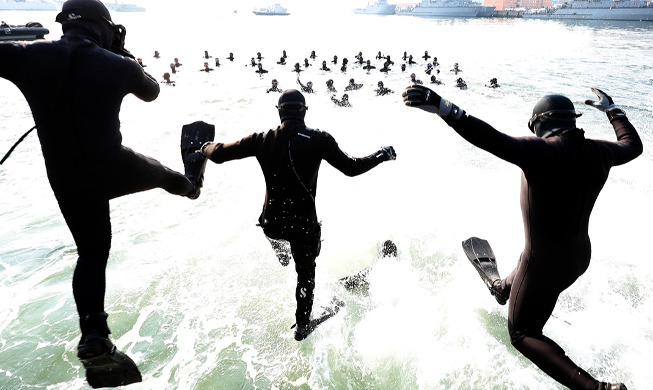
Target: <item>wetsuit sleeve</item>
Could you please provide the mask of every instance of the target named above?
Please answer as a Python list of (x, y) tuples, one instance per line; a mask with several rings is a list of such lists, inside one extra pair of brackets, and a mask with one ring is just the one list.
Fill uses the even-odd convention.
[(613, 160), (613, 166), (622, 165), (634, 159), (643, 153), (643, 148), (642, 142), (635, 128), (626, 117), (621, 117), (611, 121), (617, 138), (616, 142), (598, 140), (597, 142), (612, 150)]
[(524, 168), (532, 161), (538, 161), (536, 156), (547, 152), (546, 142), (540, 138), (534, 137), (514, 137), (503, 133), (493, 128), (492, 126), (481, 120), (472, 116), (465, 115), (460, 119), (454, 122), (452, 126), (454, 130), (466, 140), (472, 144), (506, 161)]
[(132, 78), (132, 88), (130, 92), (140, 99), (147, 102), (155, 100), (158, 96), (160, 92), (160, 87), (158, 82), (153, 77), (143, 70), (143, 67), (133, 60), (128, 58), (124, 58), (125, 63)]
[(15, 59), (21, 49), (24, 48), (24, 44), (20, 43), (0, 43), (0, 77), (13, 81), (16, 73), (17, 73), (20, 67), (18, 63)]
[(344, 174), (350, 177), (362, 174), (370, 170), (380, 164), (383, 160), (377, 157), (378, 152), (369, 155), (361, 158), (351, 157), (341, 150), (336, 141), (330, 134), (324, 132), (323, 134), (325, 143), (324, 158), (329, 164)]
[(261, 145), (263, 140), (263, 133), (255, 133), (240, 140), (232, 143), (211, 143), (205, 150), (206, 157), (213, 162), (219, 164), (228, 161), (255, 156)]

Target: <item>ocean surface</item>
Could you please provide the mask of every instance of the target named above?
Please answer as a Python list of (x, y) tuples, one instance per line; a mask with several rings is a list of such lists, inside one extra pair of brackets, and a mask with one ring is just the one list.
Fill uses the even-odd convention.
[[(526, 124), (539, 97), (552, 92), (569, 96), (583, 116), (577, 121), (588, 137), (614, 140), (614, 133), (604, 114), (582, 103), (595, 97), (590, 87), (603, 88), (626, 112), (644, 140), (644, 155), (626, 165), (614, 168), (596, 204), (590, 225), (593, 253), (590, 269), (562, 295), (544, 333), (558, 342), (575, 362), (600, 380), (625, 382), (629, 389), (653, 389), (653, 256), (647, 251), (653, 214), (653, 23), (564, 22), (510, 19), (447, 19), (357, 15), (347, 12), (299, 12), (283, 17), (257, 17), (247, 12), (166, 9), (162, 6), (143, 13), (113, 14), (113, 20), (127, 26), (127, 46), (159, 81), (175, 57), (184, 65), (172, 77), (177, 86), (163, 86), (159, 98), (148, 104), (128, 95), (120, 115), (125, 145), (183, 171), (179, 150), (180, 127), (199, 119), (216, 125), (216, 139), (224, 143), (278, 126), (277, 94), (265, 92), (275, 77), (281, 88), (298, 88), (292, 66), (316, 51), (317, 57), (300, 76), (302, 83), (312, 81), (317, 93), (308, 95), (307, 125), (330, 132), (349, 155), (364, 156), (387, 144), (394, 146), (398, 157), (359, 177), (348, 178), (324, 162), (320, 175), (317, 204), (324, 240), (318, 261), (315, 312), (337, 295), (347, 306), (302, 343), (293, 340), (295, 273), (293, 267), (281, 267), (256, 222), (264, 199), (264, 181), (255, 158), (208, 166), (201, 196), (196, 202), (157, 189), (112, 200), (113, 242), (107, 273), (106, 308), (114, 342), (138, 363), (144, 380), (128, 389), (557, 389), (562, 388), (509, 345), (506, 306), (498, 306), (464, 256), (460, 242), (472, 236), (486, 238), (493, 246), (502, 276), (513, 270), (524, 244), (519, 201), (520, 170), (465, 142), (436, 116), (403, 106), (401, 95), (412, 71), (428, 85), (423, 51), (439, 58), (438, 93), (509, 135), (530, 135)], [(0, 170), (0, 389), (88, 389), (83, 368), (75, 356), (80, 331), (70, 284), (77, 251), (49, 186), (36, 134), (29, 135)], [(15, 86), (0, 78), (0, 151), (2, 155), (33, 123), (29, 108)], [(13, 25), (37, 20), (50, 29), (50, 40), (62, 35), (53, 12), (2, 12), (0, 18)], [(333, 105), (324, 83), (331, 77), (340, 97), (350, 77), (365, 87), (349, 93), (351, 109)], [(372, 266), (368, 291), (347, 292), (336, 280)], [(334, 57), (350, 59), (346, 75), (330, 62), (331, 72), (319, 71), (320, 62)], [(380, 244), (390, 238), (399, 248), (397, 259), (379, 258)], [(352, 63), (359, 50), (378, 67), (369, 73)], [(388, 75), (377, 71), (383, 63), (374, 58), (379, 50), (396, 62)], [(261, 77), (247, 64), (259, 51), (268, 73)], [(210, 73), (202, 72), (205, 51), (222, 62)], [(418, 64), (400, 72), (403, 51), (413, 55)], [(387, 96), (374, 96), (378, 80), (396, 92)], [(468, 82), (467, 91), (454, 88), (457, 76)], [(285, 49), (289, 65), (276, 64)], [(500, 89), (484, 87), (496, 76)], [(450, 70), (456, 62), (463, 71), (456, 76)]]

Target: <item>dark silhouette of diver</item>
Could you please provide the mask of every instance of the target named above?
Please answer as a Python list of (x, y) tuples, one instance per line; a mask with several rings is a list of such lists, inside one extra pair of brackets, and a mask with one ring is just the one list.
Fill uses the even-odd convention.
[(228, 57), (226, 58), (229, 60), (233, 62), (234, 58), (233, 54), (234, 53), (230, 52)]
[(425, 71), (426, 74), (430, 75), (433, 69), (433, 65), (430, 63), (428, 63), (426, 68)]
[(302, 69), (301, 68), (299, 63), (297, 63), (294, 65), (294, 69), (291, 71), (298, 73), (298, 74), (304, 70)]
[(160, 83), (165, 84), (171, 86), (175, 86), (175, 81), (171, 80), (171, 76), (169, 72), (165, 72), (163, 75), (163, 79), (165, 79)]
[(310, 58), (314, 60), (317, 57), (315, 51), (313, 51), (315, 50), (311, 51)]
[(327, 90), (328, 93), (333, 93), (337, 92), (337, 91), (334, 86), (334, 83), (332, 79), (328, 79), (326, 82)]
[[(410, 85), (402, 95), (406, 105), (437, 114), (462, 137), (472, 144), (506, 161), (516, 165), (522, 170), (521, 187), (521, 205), (524, 230), (525, 244), (517, 266), (507, 278), (495, 280), (490, 290), (500, 305), (510, 301), (508, 309), (508, 328), (512, 345), (554, 380), (571, 389), (625, 390), (625, 385), (600, 382), (574, 363), (557, 343), (543, 334), (543, 328), (552, 314), (560, 294), (573, 284), (589, 267), (591, 256), (591, 244), (589, 236), (589, 223), (592, 210), (612, 167), (625, 164), (639, 156), (643, 149), (639, 135), (622, 110), (614, 104), (612, 98), (599, 89), (591, 88), (599, 100), (586, 100), (585, 103), (605, 113), (616, 135), (616, 141), (585, 139), (585, 132), (576, 126), (576, 118), (580, 116), (571, 100), (565, 96), (556, 94), (543, 96), (535, 105), (528, 126), (536, 137), (514, 137), (500, 132), (485, 122), (468, 114), (460, 108), (428, 88)], [(606, 351), (607, 359), (614, 360), (619, 351)], [(608, 313), (599, 320), (619, 321)]]
[(286, 65), (285, 57), (281, 56), (283, 57), (280, 57), (280, 60), (276, 63), (282, 65)]
[(333, 95), (332, 94), (331, 99), (337, 106), (344, 107), (351, 107), (351, 105), (348, 99), (348, 94), (344, 93), (346, 94), (343, 94), (341, 99), (340, 100), (335, 97), (337, 96)]
[(410, 78), (410, 82), (413, 84), (423, 84), (423, 82), (421, 80), (417, 79), (415, 73), (411, 73)]
[(170, 66), (171, 72), (172, 74), (176, 74), (177, 73), (177, 69), (175, 65), (173, 64), (175, 63), (171, 63)]
[(306, 57), (304, 60), (304, 67), (307, 68), (310, 66), (312, 66), (312, 63), (311, 65)]
[(338, 64), (338, 56), (336, 55), (334, 55), (332, 62), (334, 64)]
[(417, 63), (413, 60), (413, 56), (411, 55), (409, 55), (408, 60), (408, 64), (410, 65), (415, 64)]
[(259, 61), (257, 62), (261, 62), (264, 57), (263, 58), (261, 52), (257, 52), (256, 59)]
[(301, 89), (302, 92), (311, 93), (315, 93), (315, 92), (312, 87), (313, 85), (314, 84), (310, 81), (308, 81), (306, 85), (303, 84), (298, 77), (297, 79), (297, 83), (300, 85)]
[(322, 61), (322, 65), (320, 69), (321, 70), (326, 71), (330, 71), (330, 68), (328, 68), (326, 61)]
[(85, 367), (87, 382), (93, 387), (116, 387), (142, 381), (142, 377), (133, 361), (113, 344), (109, 337), (108, 315), (105, 310), (106, 272), (111, 246), (112, 230), (110, 201), (121, 196), (158, 188), (175, 195), (198, 198), (201, 182), (199, 170), (188, 171), (186, 176), (170, 169), (151, 157), (140, 154), (123, 145), (119, 114), (123, 99), (130, 94), (145, 102), (155, 101), (160, 92), (159, 82), (145, 72), (125, 46), (126, 29), (114, 23), (106, 6), (98, 0), (68, 0), (54, 21), (61, 24), (63, 34), (59, 40), (40, 40), (33, 43), (13, 42), (0, 43), (0, 76), (10, 81), (21, 91), (30, 107), (34, 119), (49, 182), (61, 212), (74, 240), (78, 256), (72, 277), (72, 289), (82, 335), (77, 348), (77, 356)]
[(261, 63), (258, 64), (258, 68), (255, 72), (259, 74), (260, 75), (267, 73), (268, 73), (268, 71), (264, 69)]
[(407, 53), (405, 50), (403, 53), (402, 60), (406, 61), (408, 57)]
[(430, 83), (432, 84), (441, 85), (443, 84), (442, 81), (438, 80), (435, 75), (431, 75), (430, 79)]
[(427, 60), (432, 57), (428, 54), (428, 51), (425, 51), (423, 56), (421, 57), (425, 60)]
[(158, 51), (155, 51), (154, 54), (154, 58), (159, 59), (160, 57), (160, 55)]
[(252, 67), (257, 67), (258, 65), (255, 58), (253, 57), (252, 57), (249, 65)]
[(498, 83), (497, 78), (493, 78), (489, 80), (490, 84), (488, 85), (486, 85), (486, 87), (493, 88), (498, 88), (501, 86)]
[(364, 65), (363, 68), (364, 70), (370, 71), (372, 69), (376, 69), (376, 66), (371, 65), (371, 61), (367, 59), (365, 67)]
[(199, 70), (208, 73), (214, 70), (213, 68), (210, 68), (208, 62), (204, 62), (204, 67), (201, 69)]
[(220, 60), (219, 62), (219, 58), (216, 57), (215, 60), (215, 65), (216, 67), (220, 67), (221, 65)]
[(203, 58), (206, 59), (212, 58), (213, 57), (209, 55), (208, 51), (204, 51), (204, 53)]
[(342, 63), (341, 69), (340, 67), (341, 72), (345, 73), (347, 70), (348, 59), (347, 58), (343, 58)]
[(462, 72), (463, 71), (459, 68), (459, 64), (457, 63), (455, 63), (452, 69), (449, 70), (453, 72), (454, 72), (455, 76), (456, 75), (460, 72)]
[(321, 251), (321, 224), (318, 218), (315, 201), (319, 168), (323, 160), (347, 176), (355, 176), (365, 173), (383, 162), (397, 158), (392, 146), (383, 147), (368, 156), (355, 158), (342, 151), (333, 137), (327, 132), (308, 128), (304, 121), (307, 108), (304, 96), (298, 90), (286, 90), (281, 94), (277, 106), (281, 123), (275, 130), (252, 134), (232, 143), (207, 143), (200, 149), (207, 159), (217, 164), (250, 157), (255, 157), (259, 163), (264, 177), (266, 186), (265, 201), (258, 222), (281, 264), (288, 265), (292, 254), (297, 275), (295, 294), (297, 305), (295, 313), (296, 325), (294, 337), (297, 341), (305, 339), (313, 330), (310, 321), (314, 297), (316, 260)]
[(375, 91), (377, 96), (381, 96), (389, 94), (394, 93), (394, 91), (388, 88), (384, 87), (384, 85), (383, 81), (379, 81), (377, 84), (378, 88)]
[(363, 87), (363, 84), (356, 84), (354, 79), (352, 77), (349, 81), (349, 84), (345, 87), (345, 91), (350, 91), (357, 90)]
[(460, 89), (463, 90), (467, 89), (467, 85), (465, 81), (461, 78), (458, 78), (456, 81), (455, 87)]
[(266, 92), (266, 93), (273, 92), (279, 92), (279, 93), (283, 92), (282, 90), (278, 88), (278, 83), (277, 79), (273, 79), (271, 82), (271, 88), (267, 89)]
[(284, 59), (287, 58), (286, 50), (283, 50), (282, 52), (282, 56)]

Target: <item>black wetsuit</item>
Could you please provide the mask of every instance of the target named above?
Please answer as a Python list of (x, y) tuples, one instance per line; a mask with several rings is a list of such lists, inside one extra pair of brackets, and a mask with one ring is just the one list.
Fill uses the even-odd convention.
[(501, 283), (505, 293), (510, 292), (508, 326), (513, 346), (556, 381), (572, 389), (595, 389), (599, 383), (567, 357), (560, 346), (542, 334), (543, 328), (552, 313), (560, 293), (573, 284), (589, 267), (591, 248), (588, 228), (591, 211), (612, 167), (629, 162), (642, 153), (642, 143), (635, 129), (625, 117), (616, 119), (612, 122), (617, 138), (616, 142), (586, 139), (582, 129), (572, 129), (546, 139), (535, 137), (512, 137), (502, 133), (480, 120), (470, 116), (454, 122), (453, 127), (467, 141), (522, 169), (521, 204), (525, 237), (525, 245), (516, 269)]
[[(88, 327), (106, 327), (104, 308), (105, 272), (111, 244), (111, 232), (109, 200), (124, 195), (160, 187), (173, 194), (184, 195), (193, 190), (193, 184), (183, 175), (167, 168), (154, 159), (141, 155), (122, 145), (119, 117), (121, 102), (126, 95), (131, 93), (145, 101), (152, 101), (158, 96), (160, 89), (158, 82), (145, 73), (136, 61), (114, 54), (82, 35), (68, 32), (59, 41), (41, 41), (30, 44), (18, 43), (0, 43), (0, 76), (13, 82), (21, 91), (29, 104), (36, 124), (50, 184), (66, 222), (74, 238), (79, 256), (73, 277), (73, 292), (80, 318), (97, 317), (98, 323), (88, 323)], [(82, 321), (82, 337), (89, 330)]]
[(320, 251), (321, 229), (315, 207), (315, 200), (319, 167), (323, 159), (349, 177), (365, 173), (383, 161), (374, 154), (361, 158), (353, 158), (344, 153), (330, 134), (322, 131), (306, 128), (303, 120), (297, 119), (284, 120), (277, 129), (262, 133), (255, 133), (236, 142), (227, 144), (218, 143), (212, 144), (206, 150), (207, 159), (219, 164), (227, 161), (251, 157), (256, 157), (263, 172), (266, 185), (266, 198), (259, 221), (266, 236), (278, 240), (285, 240), (289, 242), (295, 263), (295, 268), (298, 275), (296, 291), (297, 308), (296, 315), (297, 324), (308, 324), (312, 309), (315, 280), (315, 260)]

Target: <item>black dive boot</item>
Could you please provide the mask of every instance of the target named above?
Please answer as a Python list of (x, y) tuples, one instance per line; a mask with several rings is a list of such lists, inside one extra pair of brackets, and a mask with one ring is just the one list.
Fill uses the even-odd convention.
[(202, 121), (198, 121), (183, 126), (181, 136), (181, 155), (185, 170), (185, 176), (193, 183), (194, 187), (192, 191), (185, 196), (191, 199), (197, 199), (200, 194), (201, 188), (203, 184), (203, 178), (206, 165), (206, 158), (200, 152), (201, 147), (206, 143), (214, 140), (215, 132), (215, 126)]
[(82, 331), (82, 337), (78, 346), (78, 357), (86, 369), (86, 377), (90, 386), (95, 388), (123, 386), (142, 381), (142, 376), (136, 365), (131, 358), (117, 349), (108, 338), (109, 330), (106, 322), (107, 314), (103, 313), (96, 315), (87, 315), (80, 319), (80, 323)]

